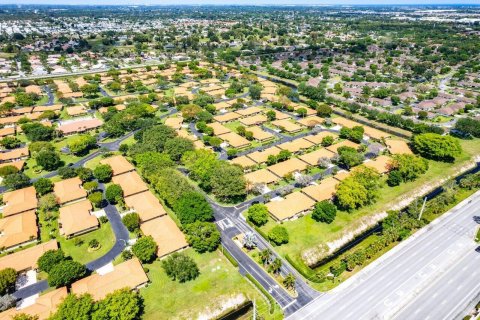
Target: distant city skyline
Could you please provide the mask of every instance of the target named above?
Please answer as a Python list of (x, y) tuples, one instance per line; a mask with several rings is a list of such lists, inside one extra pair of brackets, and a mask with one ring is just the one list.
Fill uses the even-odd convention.
[(37, 4), (56, 5), (190, 5), (280, 5), (313, 5), (318, 6), (325, 5), (329, 6), (340, 5), (459, 5), (463, 4), (472, 5), (480, 5), (480, 0), (371, 0), (367, 1), (357, 0), (341, 0), (337, 1), (327, 0), (306, 0), (302, 1), (294, 0), (260, 0), (256, 1), (246, 0), (181, 0), (181, 1), (167, 0), (79, 0), (0, 0), (0, 5), (33, 5)]

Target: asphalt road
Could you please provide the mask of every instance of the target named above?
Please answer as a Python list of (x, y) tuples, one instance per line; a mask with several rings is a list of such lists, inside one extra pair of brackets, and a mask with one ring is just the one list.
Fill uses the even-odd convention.
[(473, 239), (480, 220), (480, 191), (426, 227), (421, 230), (335, 289), (317, 299), (288, 317), (289, 320), (304, 319), (447, 319), (463, 318), (466, 309), (478, 296), (480, 288), (480, 271), (478, 267), (480, 260), (480, 252), (474, 251), (477, 246)]

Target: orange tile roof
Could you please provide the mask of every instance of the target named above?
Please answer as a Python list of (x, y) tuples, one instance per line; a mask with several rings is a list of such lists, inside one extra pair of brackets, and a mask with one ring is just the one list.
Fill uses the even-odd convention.
[(261, 169), (256, 171), (245, 174), (245, 179), (253, 185), (256, 184), (268, 184), (276, 182), (280, 180), (280, 178), (268, 170), (266, 169)]
[(349, 140), (344, 140), (344, 141), (337, 143), (328, 147), (326, 147), (326, 149), (335, 153), (337, 153), (337, 152), (340, 147), (347, 146), (356, 149), (360, 146), (359, 145)]
[(320, 183), (316, 185), (311, 185), (304, 188), (301, 191), (316, 201), (321, 201), (331, 199), (334, 195), (336, 191), (336, 187), (340, 182), (332, 177), (329, 177), (319, 182)]
[(93, 299), (97, 301), (103, 299), (106, 295), (120, 289), (127, 287), (133, 289), (140, 287), (148, 282), (148, 278), (143, 269), (141, 264), (137, 258), (133, 258), (114, 266), (114, 270), (103, 275), (97, 274), (93, 274), (72, 284), (71, 292), (78, 295), (87, 293), (92, 295)]
[(152, 236), (158, 246), (157, 255), (158, 257), (162, 257), (169, 254), (182, 249), (188, 246), (185, 236), (180, 230), (173, 220), (167, 215), (164, 215), (164, 216), (150, 220), (146, 222), (141, 224), (140, 228), (143, 233), (148, 236)]
[(412, 154), (412, 152), (406, 141), (401, 140), (389, 139), (388, 138), (385, 142), (390, 153), (395, 154)]
[(129, 172), (135, 170), (135, 167), (124, 157), (120, 155), (116, 155), (108, 158), (103, 159), (99, 162), (102, 164), (106, 164), (108, 165), (112, 168), (113, 174), (114, 176)]
[(247, 155), (247, 157), (248, 157), (257, 163), (261, 164), (267, 161), (269, 155), (277, 155), (280, 153), (281, 149), (275, 146), (266, 149), (262, 151), (256, 151)]
[(238, 134), (234, 132), (229, 132), (231, 133), (227, 133), (217, 136), (224, 141), (225, 141), (231, 146), (235, 148), (243, 148), (248, 146), (252, 143), (246, 139)]
[(38, 231), (36, 215), (34, 210), (29, 211), (0, 219), (0, 248), (4, 248), (6, 249), (28, 242), (32, 240), (37, 239), (38, 235)]
[(275, 126), (280, 128), (280, 127), (284, 128), (285, 131), (290, 132), (297, 132), (302, 130), (302, 127), (295, 123), (294, 123), (287, 119), (283, 119), (285, 120), (276, 120), (272, 122), (271, 123)]
[(323, 131), (316, 134), (306, 136), (303, 138), (317, 145), (321, 144), (322, 141), (324, 137), (329, 136), (333, 137), (335, 140), (338, 136), (338, 135), (334, 133), (327, 131)]
[(12, 268), (19, 272), (32, 269), (36, 269), (38, 267), (37, 264), (38, 259), (48, 250), (58, 250), (58, 244), (56, 240), (50, 240), (50, 241), (38, 244), (38, 245), (10, 254), (0, 258), (0, 270), (7, 268)]
[(52, 111), (60, 111), (63, 107), (63, 105), (59, 104), (55, 105), (47, 106), (35, 106), (33, 111), (36, 112)]
[(256, 162), (255, 162), (246, 156), (241, 156), (229, 161), (231, 162), (229, 163), (236, 164), (237, 164), (244, 168), (251, 167), (256, 165)]
[(137, 172), (133, 171), (131, 172), (125, 173), (121, 175), (115, 176), (112, 179), (113, 183), (118, 184), (122, 187), (124, 197), (126, 197), (148, 190), (148, 187), (138, 174)]
[(214, 120), (220, 122), (218, 123), (222, 123), (232, 121), (237, 119), (241, 117), (242, 116), (237, 113), (233, 112), (228, 112), (223, 114), (215, 116), (214, 119)]
[(288, 173), (298, 172), (302, 171), (306, 169), (308, 165), (304, 162), (301, 160), (297, 158), (291, 158), (291, 159), (272, 165), (266, 168), (270, 171), (276, 175), (281, 178), (285, 177)]
[(36, 299), (35, 303), (24, 308), (20, 309), (13, 308), (0, 313), (0, 320), (10, 320), (17, 315), (22, 314), (27, 314), (33, 316), (38, 316), (38, 319), (41, 320), (48, 319), (51, 314), (55, 312), (57, 308), (63, 300), (68, 295), (66, 287), (62, 287), (46, 293), (41, 295)]
[(66, 108), (67, 114), (71, 116), (81, 115), (87, 113), (87, 109), (83, 106), (79, 105), (81, 106), (77, 106), (71, 107)]
[(259, 114), (257, 114), (255, 115), (240, 119), (239, 121), (245, 126), (258, 125), (268, 121), (267, 117), (265, 115)]
[(139, 215), (141, 222), (144, 222), (167, 214), (164, 208), (159, 201), (152, 192), (146, 191), (133, 195), (129, 196), (125, 198), (125, 202), (127, 207), (133, 210)]
[(36, 189), (32, 186), (26, 188), (15, 190), (10, 192), (6, 192), (3, 196), (3, 200), (5, 205), (2, 211), (3, 217), (9, 216), (23, 212), (32, 210), (36, 209), (38, 205), (38, 201), (36, 195)]
[(87, 231), (98, 227), (99, 225), (98, 219), (93, 215), (91, 214), (92, 206), (89, 200), (83, 200), (73, 204), (61, 207), (59, 210), (59, 224), (61, 224), (60, 231), (61, 235), (69, 236)]
[(379, 156), (373, 160), (368, 160), (363, 163), (366, 166), (372, 168), (376, 170), (381, 174), (387, 173), (389, 170), (388, 165), (391, 161), (391, 159), (389, 156), (381, 155)]
[(325, 120), (323, 118), (316, 116), (309, 116), (296, 121), (299, 123), (307, 127), (312, 127), (316, 125), (322, 124)]
[(182, 126), (183, 121), (183, 117), (170, 117), (165, 120), (165, 125), (166, 125), (174, 129), (180, 129)]
[(0, 163), (0, 168), (7, 166), (12, 166), (16, 167), (19, 171), (24, 167), (25, 163), (25, 161), (24, 160), (20, 160), (18, 161), (8, 162), (4, 163)]
[(28, 157), (29, 153), (28, 147), (22, 147), (24, 148), (19, 148), (10, 150), (5, 152), (1, 152), (0, 155), (0, 161), (9, 161), (17, 159), (22, 159), (20, 158)]
[(232, 132), (232, 131), (221, 124), (217, 122), (212, 122), (214, 123), (209, 123), (208, 126), (212, 128), (214, 132), (214, 136), (215, 134), (216, 136)]
[(258, 127), (250, 127), (245, 130), (252, 132), (254, 139), (261, 141), (265, 141), (271, 139), (273, 139), (275, 136), (272, 134), (266, 131), (262, 130), (262, 128)]
[(91, 119), (86, 119), (78, 121), (73, 121), (66, 124), (60, 125), (57, 130), (64, 132), (62, 133), (67, 134), (82, 132), (94, 129), (100, 127), (103, 123), (103, 121), (99, 119), (95, 118)]
[(282, 200), (278, 201), (271, 201), (268, 203), (266, 205), (270, 214), (277, 220), (282, 221), (291, 218), (295, 216), (311, 209), (315, 205), (315, 201), (314, 201), (304, 194), (298, 191), (290, 194), (286, 196)]
[(236, 110), (235, 112), (241, 115), (242, 116), (247, 116), (262, 112), (262, 109), (258, 107), (253, 106), (245, 109)]
[(296, 139), (292, 141), (286, 142), (278, 145), (277, 147), (283, 150), (287, 150), (293, 153), (295, 153), (302, 150), (307, 149), (313, 146), (314, 146), (314, 144), (304, 138), (299, 138), (301, 139)]
[(325, 157), (330, 159), (334, 157), (335, 153), (323, 148), (317, 150), (300, 156), (299, 158), (310, 165), (318, 165), (318, 160), (321, 158)]
[(15, 133), (15, 127), (11, 126), (13, 127), (5, 127), (0, 129), (0, 137), (6, 137), (4, 136), (14, 135)]
[(82, 183), (79, 177), (75, 177), (68, 179), (64, 180), (54, 183), (54, 192), (57, 198), (58, 203), (61, 204), (85, 198), (87, 196), (87, 192), (81, 187)]

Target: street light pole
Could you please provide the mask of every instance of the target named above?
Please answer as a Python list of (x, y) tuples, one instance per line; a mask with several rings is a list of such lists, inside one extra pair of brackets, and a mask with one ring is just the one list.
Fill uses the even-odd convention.
[(424, 200), (421, 210), (419, 214), (418, 220), (420, 220), (422, 216), (423, 212), (424, 211), (427, 199), (427, 197), (425, 197)]

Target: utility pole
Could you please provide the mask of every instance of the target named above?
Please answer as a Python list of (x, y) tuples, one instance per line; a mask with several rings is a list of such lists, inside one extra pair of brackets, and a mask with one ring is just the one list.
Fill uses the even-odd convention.
[(418, 220), (420, 220), (422, 216), (423, 212), (424, 211), (427, 199), (427, 197), (425, 197), (424, 200), (421, 210), (419, 214)]
[(256, 301), (254, 298), (253, 303), (253, 320), (256, 320)]

